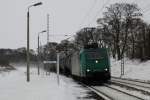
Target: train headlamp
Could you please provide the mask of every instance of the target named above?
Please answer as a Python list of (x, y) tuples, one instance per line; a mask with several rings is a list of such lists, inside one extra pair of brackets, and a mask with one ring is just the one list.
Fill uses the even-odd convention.
[(87, 68), (87, 72), (90, 72), (89, 68), (88, 70)]
[(98, 63), (98, 60), (94, 61), (97, 63)]
[(103, 70), (108, 71), (108, 69), (106, 68)]

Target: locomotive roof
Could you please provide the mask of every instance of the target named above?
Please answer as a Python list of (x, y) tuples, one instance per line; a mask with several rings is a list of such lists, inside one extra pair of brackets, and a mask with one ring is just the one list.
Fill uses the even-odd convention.
[(90, 48), (86, 49), (84, 48), (80, 50), (80, 54), (81, 53), (88, 51), (92, 51), (103, 50), (108, 50), (105, 48)]

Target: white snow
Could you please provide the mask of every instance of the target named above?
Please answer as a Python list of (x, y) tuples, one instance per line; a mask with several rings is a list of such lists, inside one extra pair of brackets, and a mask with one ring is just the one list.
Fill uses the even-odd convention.
[[(46, 75), (46, 74), (43, 70), (39, 76), (37, 74), (37, 68), (33, 67), (31, 69), (31, 80), (28, 84), (28, 82), (26, 82), (26, 65), (15, 65), (21, 67), (17, 67), (16, 66), (17, 70), (8, 71), (2, 72), (4, 71), (0, 71), (0, 100), (94, 100), (91, 98), (85, 98), (90, 94), (86, 93), (90, 91), (89, 90), (76, 83), (73, 79), (65, 77), (66, 76), (60, 76), (60, 83), (58, 86), (57, 81), (57, 75), (54, 73), (50, 73), (50, 75)], [(122, 77), (127, 78), (138, 79), (143, 80), (150, 81), (150, 61), (142, 62), (141, 62), (138, 60), (130, 60), (126, 58), (125, 61), (125, 75)], [(111, 59), (111, 72), (112, 76), (115, 76), (120, 77), (120, 71), (121, 67), (120, 61), (116, 61), (113, 59)], [(3, 69), (2, 67), (1, 70)]]
[[(146, 81), (150, 81), (150, 60), (145, 62), (141, 62), (140, 60), (130, 60), (126, 58), (125, 59), (124, 61), (125, 65), (124, 63), (125, 72), (123, 76), (121, 77), (126, 78), (137, 79)], [(121, 61), (117, 61), (113, 59), (111, 59), (111, 72), (112, 76), (120, 77), (121, 69)]]
[(143, 98), (145, 100), (150, 100), (150, 96), (145, 94), (142, 94), (142, 92), (133, 90), (132, 89), (128, 89), (118, 86), (111, 85), (111, 87), (118, 89), (125, 92), (139, 97), (139, 98)]
[[(128, 78), (133, 79), (142, 80), (147, 82), (148, 80), (150, 83), (150, 59), (149, 61), (141, 62), (142, 61), (135, 59), (137, 60), (130, 60), (127, 58), (125, 58), (124, 61), (124, 72), (125, 72), (123, 76), (121, 77), (124, 78)], [(121, 61), (117, 61), (113, 59), (111, 59), (111, 75), (113, 76), (120, 77), (121, 71)], [(142, 93), (137, 91), (131, 90), (120, 88), (120, 86), (115, 86), (122, 90), (134, 95), (136, 95), (145, 99), (146, 100), (150, 100), (150, 97), (146, 95), (142, 94)]]
[[(68, 78), (64, 76), (60, 76), (60, 83), (58, 86), (57, 81), (57, 77), (55, 73), (50, 73), (50, 75), (45, 75), (45, 73), (43, 70), (39, 76), (37, 74), (37, 69), (35, 68), (31, 68), (31, 81), (29, 82), (30, 83), (26, 82), (26, 67), (19, 67), (21, 68), (17, 68), (17, 70), (9, 72), (6, 72), (0, 73), (0, 100), (87, 100), (89, 99), (84, 99), (88, 94), (86, 93), (90, 91), (75, 82), (70, 78)], [(88, 100), (92, 100), (94, 99), (90, 99)]]

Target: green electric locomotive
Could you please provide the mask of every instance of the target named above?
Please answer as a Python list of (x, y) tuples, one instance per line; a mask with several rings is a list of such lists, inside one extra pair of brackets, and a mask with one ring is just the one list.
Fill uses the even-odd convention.
[(94, 80), (110, 80), (111, 77), (110, 72), (110, 64), (109, 57), (107, 51), (107, 49), (105, 48), (91, 47), (89, 46), (84, 48), (79, 52), (81, 53), (77, 53), (77, 52), (73, 54), (71, 61), (71, 72), (73, 76), (83, 79)]

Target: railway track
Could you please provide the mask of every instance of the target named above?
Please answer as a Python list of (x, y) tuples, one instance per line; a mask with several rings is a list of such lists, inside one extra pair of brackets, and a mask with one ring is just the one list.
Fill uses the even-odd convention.
[[(136, 81), (129, 79), (130, 80), (126, 79), (116, 78), (112, 78), (111, 80), (111, 84), (118, 88), (122, 87), (124, 91), (129, 91), (127, 92), (135, 95), (136, 95), (145, 99), (146, 100), (150, 100), (150, 83), (145, 82), (141, 81), (134, 80)], [(135, 92), (137, 93), (134, 93)]]
[(84, 86), (85, 86), (105, 100), (150, 100), (150, 83), (142, 81), (137, 80), (125, 79), (112, 77), (111, 81), (108, 83), (103, 84), (99, 86), (89, 86), (84, 84)]
[(137, 96), (133, 95), (121, 90), (122, 89), (118, 89), (112, 86), (112, 85), (105, 84), (102, 86), (87, 86), (90, 90), (94, 92), (103, 98), (105, 99), (103, 100), (146, 100)]
[(103, 100), (150, 100), (150, 83), (138, 81), (137, 80), (133, 81), (135, 80), (122, 79), (116, 78), (112, 78), (110, 82), (110, 84), (104, 84), (100, 86), (85, 86), (87, 87), (92, 91), (99, 95), (101, 97), (105, 99)]
[(116, 77), (112, 77), (112, 79), (113, 79), (126, 80), (126, 81), (138, 83), (145, 84), (149, 85), (150, 83), (150, 81), (139, 80), (135, 79), (137, 80), (125, 78)]
[(149, 95), (150, 95), (150, 84), (145, 82), (139, 82), (132, 80), (133, 81), (128, 80), (118, 79), (112, 78), (111, 82), (112, 84), (116, 84), (124, 86), (138, 90), (144, 93), (145, 95), (145, 93)]

